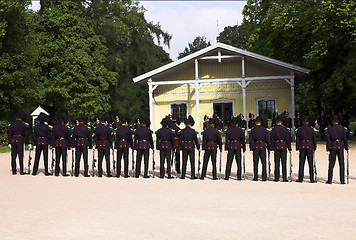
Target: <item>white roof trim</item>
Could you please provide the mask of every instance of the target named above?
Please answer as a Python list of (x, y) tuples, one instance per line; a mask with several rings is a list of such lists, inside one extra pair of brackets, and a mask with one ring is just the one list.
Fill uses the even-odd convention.
[(46, 114), (47, 115), (49, 115), (49, 113), (45, 111), (42, 107), (39, 106), (39, 107), (34, 110), (30, 115), (31, 116), (37, 116), (42, 112)]
[(158, 68), (134, 78), (133, 79), (134, 83), (142, 81), (152, 77), (152, 76), (156, 75), (190, 60), (196, 59), (196, 58), (215, 49), (221, 48), (222, 49), (234, 52), (241, 55), (253, 58), (270, 63), (296, 71), (302, 73), (307, 74), (311, 73), (309, 69), (304, 68), (291, 64), (274, 59), (261, 55), (244, 50), (222, 43), (217, 43), (182, 58)]

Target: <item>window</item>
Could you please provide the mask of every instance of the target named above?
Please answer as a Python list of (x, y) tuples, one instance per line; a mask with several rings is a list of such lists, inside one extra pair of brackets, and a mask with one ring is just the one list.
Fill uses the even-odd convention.
[(258, 113), (260, 117), (263, 113), (266, 117), (267, 115), (267, 119), (272, 119), (272, 115), (276, 110), (276, 100), (274, 99), (262, 99), (257, 101), (258, 103)]
[(173, 116), (177, 116), (181, 119), (186, 119), (187, 117), (188, 110), (187, 105), (187, 103), (174, 103), (170, 105), (171, 109), (171, 115)]

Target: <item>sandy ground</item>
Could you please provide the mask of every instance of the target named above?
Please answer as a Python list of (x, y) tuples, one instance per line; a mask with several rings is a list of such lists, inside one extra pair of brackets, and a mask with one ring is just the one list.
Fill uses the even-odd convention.
[[(243, 181), (236, 181), (236, 163), (233, 169), (233, 179), (216, 181), (211, 180), (211, 172), (205, 180), (158, 179), (110, 178), (61, 177), (43, 176), (43, 160), (40, 161), (40, 174), (36, 176), (13, 176), (10, 172), (10, 153), (0, 154), (0, 217), (0, 239), (180, 239), (336, 239), (356, 239), (356, 167), (355, 160), (356, 150), (352, 149), (350, 156), (350, 185), (339, 185), (339, 169), (337, 164), (334, 170), (334, 183), (330, 185), (325, 184), (327, 173), (327, 156), (325, 152), (325, 145), (319, 145), (316, 153), (318, 169), (318, 184), (310, 184), (308, 178), (308, 166), (305, 167), (305, 183), (260, 182), (252, 182), (252, 157), (250, 152), (246, 152), (246, 165), (247, 179)], [(297, 177), (298, 165), (298, 156), (293, 149), (294, 181)], [(158, 151), (156, 152), (156, 177), (159, 173)], [(224, 173), (226, 155), (222, 155)], [(69, 154), (68, 170), (71, 164), (71, 154)], [(212, 171), (210, 162), (208, 170)], [(90, 153), (89, 160), (93, 159)], [(28, 156), (26, 152), (26, 163)]]

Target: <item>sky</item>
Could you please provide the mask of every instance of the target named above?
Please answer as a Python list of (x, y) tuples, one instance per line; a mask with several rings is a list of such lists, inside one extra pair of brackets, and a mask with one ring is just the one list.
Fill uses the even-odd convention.
[[(145, 16), (147, 21), (160, 24), (162, 29), (166, 31), (172, 35), (172, 39), (170, 44), (170, 48), (163, 46), (161, 40), (161, 45), (170, 55), (171, 59), (176, 60), (179, 52), (183, 52), (188, 45), (188, 42), (192, 42), (198, 36), (205, 36), (211, 44), (215, 44), (217, 35), (224, 30), (224, 27), (228, 26), (241, 25), (243, 17), (242, 10), (247, 1), (139, 1), (142, 6), (146, 9)], [(39, 1), (32, 1), (32, 10), (39, 10)]]

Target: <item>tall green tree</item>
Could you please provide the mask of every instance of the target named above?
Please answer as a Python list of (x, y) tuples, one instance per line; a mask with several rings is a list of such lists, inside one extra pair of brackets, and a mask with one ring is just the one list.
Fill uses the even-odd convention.
[(219, 33), (219, 36), (217, 37), (217, 41), (223, 43), (233, 46), (234, 46), (241, 49), (248, 50), (248, 46), (247, 45), (250, 35), (250, 30), (247, 25), (237, 25), (233, 26), (229, 26), (225, 27), (223, 31)]
[(188, 47), (185, 47), (184, 51), (179, 53), (178, 54), (178, 59), (182, 58), (193, 53), (205, 48), (211, 45), (209, 40), (208, 42), (207, 39), (205, 36), (197, 36), (193, 41), (188, 43)]

